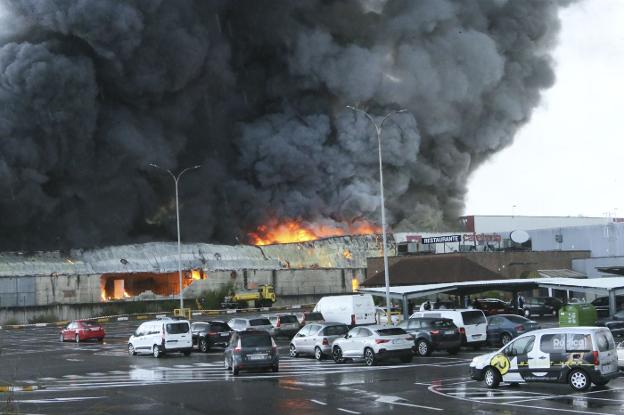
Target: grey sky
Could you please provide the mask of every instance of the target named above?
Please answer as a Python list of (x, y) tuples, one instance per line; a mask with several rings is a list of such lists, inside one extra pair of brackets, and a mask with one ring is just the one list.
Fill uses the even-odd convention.
[(586, 0), (561, 11), (562, 27), (559, 44), (555, 52), (557, 81), (555, 85), (544, 94), (543, 102), (535, 112), (530, 123), (519, 132), (513, 145), (495, 156), (472, 176), (468, 193), (465, 214), (510, 214), (543, 215), (583, 215), (587, 216), (624, 215), (624, 178), (621, 179), (623, 159), (622, 128), (624, 87), (624, 0)]

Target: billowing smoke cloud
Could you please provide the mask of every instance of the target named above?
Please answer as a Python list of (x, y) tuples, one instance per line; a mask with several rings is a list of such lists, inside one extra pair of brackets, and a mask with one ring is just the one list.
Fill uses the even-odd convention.
[(175, 171), (200, 163), (203, 168), (186, 174), (180, 182), (183, 240), (190, 241), (242, 242), (247, 232), (273, 217), (299, 218), (311, 222), (348, 222), (361, 218), (376, 221), (379, 216), (377, 140), (368, 118), (344, 108), (354, 104), (378, 117), (401, 107), (409, 112), (393, 115), (383, 128), (383, 150), (388, 218), (394, 230), (444, 228), (462, 213), (467, 177), (486, 157), (510, 144), (517, 129), (528, 121), (543, 89), (553, 85), (554, 77), (549, 54), (559, 27), (557, 13), (562, 2), (486, 0), (309, 1), (99, 0), (3, 0), (0, 42), (0, 249), (29, 249), (77, 247), (168, 239), (175, 235), (174, 183), (164, 172), (146, 167), (150, 161)]

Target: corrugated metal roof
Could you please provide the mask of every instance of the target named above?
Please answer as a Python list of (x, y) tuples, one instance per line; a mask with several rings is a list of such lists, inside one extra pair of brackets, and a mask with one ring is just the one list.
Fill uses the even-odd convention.
[(580, 272), (575, 271), (568, 269), (554, 269), (550, 270), (540, 270), (536, 271), (543, 277), (548, 278), (587, 278), (587, 275)]
[[(366, 257), (382, 255), (381, 237), (373, 236), (346, 236), (301, 243), (272, 245), (260, 247), (245, 245), (230, 246), (198, 243), (198, 244), (181, 244), (181, 260), (183, 269), (203, 269), (209, 271), (250, 270), (309, 269), (320, 268), (366, 269)], [(66, 256), (58, 252), (46, 252), (33, 254), (11, 253), (0, 254), (0, 276), (28, 276), (58, 274), (75, 275), (114, 273), (165, 272), (177, 271), (178, 265), (177, 242), (155, 242), (151, 243), (117, 246), (88, 250), (73, 250)], [(394, 247), (389, 254), (395, 255)]]

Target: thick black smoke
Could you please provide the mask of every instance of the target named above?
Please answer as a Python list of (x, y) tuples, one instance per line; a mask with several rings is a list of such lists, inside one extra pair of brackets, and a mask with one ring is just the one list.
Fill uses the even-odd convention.
[(512, 0), (283, 1), (131, 0), (3, 0), (0, 40), (0, 249), (25, 249), (79, 247), (174, 238), (175, 210), (172, 181), (165, 173), (145, 166), (151, 161), (175, 171), (200, 163), (204, 167), (186, 174), (180, 182), (182, 229), (184, 241), (243, 242), (247, 232), (272, 217), (298, 218), (310, 222), (348, 222), (361, 218), (378, 221), (379, 197), (376, 136), (368, 119), (344, 108), (354, 104), (379, 117), (398, 107), (410, 112), (395, 115), (383, 127), (383, 150), (388, 218), (394, 230), (442, 228), (462, 213), (467, 177), (486, 157), (510, 144), (517, 129), (528, 121), (543, 89), (553, 85), (554, 77), (549, 53), (559, 28), (558, 12), (561, 2)]

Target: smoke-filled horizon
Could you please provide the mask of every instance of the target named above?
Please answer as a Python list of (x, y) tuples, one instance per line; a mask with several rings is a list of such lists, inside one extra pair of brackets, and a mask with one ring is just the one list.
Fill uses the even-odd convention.
[(166, 173), (146, 166), (150, 162), (175, 171), (201, 163), (200, 169), (186, 173), (180, 182), (182, 240), (231, 243), (245, 240), (247, 233), (277, 217), (327, 225), (365, 220), (379, 223), (379, 191), (376, 136), (369, 119), (344, 107), (352, 104), (378, 117), (402, 107), (409, 112), (392, 116), (382, 131), (387, 222), (393, 230), (438, 230), (453, 224), (462, 213), (468, 175), (492, 154), (509, 145), (517, 129), (528, 121), (544, 90), (555, 82), (550, 53), (559, 30), (558, 1), (448, 0), (281, 1), (34, 0), (1, 0), (0, 35), (0, 249), (55, 249), (175, 239), (176, 230), (173, 182)]

